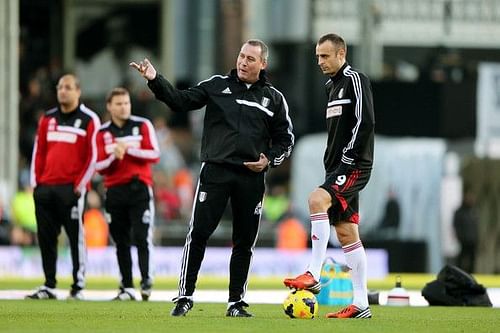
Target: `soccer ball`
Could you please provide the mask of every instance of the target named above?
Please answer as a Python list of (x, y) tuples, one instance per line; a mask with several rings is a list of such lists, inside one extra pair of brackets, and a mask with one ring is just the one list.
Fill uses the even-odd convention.
[(312, 292), (305, 290), (295, 290), (290, 293), (284, 301), (283, 306), (285, 314), (292, 318), (308, 319), (312, 319), (316, 317), (318, 313), (318, 303), (316, 298)]

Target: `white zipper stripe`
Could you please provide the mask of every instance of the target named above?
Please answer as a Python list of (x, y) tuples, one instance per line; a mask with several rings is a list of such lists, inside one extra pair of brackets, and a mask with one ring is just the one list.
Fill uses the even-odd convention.
[[(194, 219), (194, 214), (196, 206), (198, 199), (198, 195), (201, 183), (199, 178), (197, 185), (194, 197), (192, 210), (190, 219), (189, 223), (189, 227), (183, 251), (183, 254), (181, 262), (181, 268), (179, 282), (179, 296), (184, 296), (186, 292), (186, 283), (187, 267), (189, 259), (189, 254), (191, 242), (192, 238), (191, 239), (191, 234), (193, 229)], [(203, 162), (200, 169), (200, 176), (205, 165), (205, 162)]]
[(353, 135), (352, 138), (343, 151), (344, 154), (349, 150), (353, 148), (355, 140), (356, 140), (358, 132), (362, 118), (362, 88), (360, 78), (358, 73), (351, 70), (351, 66), (347, 66), (344, 70), (344, 74), (350, 77), (353, 83), (354, 91), (356, 97), (355, 114), (357, 121), (355, 126), (352, 131)]
[(102, 160), (96, 163), (95, 166), (96, 171), (100, 171), (109, 167), (111, 164), (116, 158), (114, 154), (110, 154), (105, 160)]
[(264, 112), (268, 115), (272, 117), (274, 116), (274, 113), (268, 109), (264, 107), (256, 102), (248, 101), (246, 100), (236, 99), (236, 103), (237, 103), (241, 105), (245, 105), (258, 108), (260, 110)]
[(203, 83), (206, 82), (213, 80), (215, 78), (227, 79), (230, 76), (218, 75), (214, 75), (209, 78), (201, 81), (196, 85), (198, 86)]
[(84, 189), (94, 173), (96, 160), (97, 160), (97, 150), (96, 137), (100, 127), (100, 120), (96, 113), (86, 107), (85, 105), (81, 104), (80, 110), (85, 113), (91, 117), (94, 125), (94, 128), (91, 137), (91, 158), (88, 167), (81, 180), (77, 187), (77, 188), (82, 193)]
[(150, 199), (148, 204), (149, 206), (149, 210), (151, 215), (151, 219), (148, 228), (147, 240), (148, 256), (148, 282), (151, 283), (153, 282), (154, 269), (153, 266), (153, 253), (154, 251), (153, 238), (155, 211), (154, 194), (152, 186), (148, 186), (148, 191)]
[(78, 128), (73, 127), (71, 126), (57, 125), (56, 130), (59, 132), (67, 132), (75, 134), (82, 136), (86, 136), (87, 134), (85, 130)]
[(286, 114), (286, 118), (288, 123), (287, 133), (290, 135), (291, 139), (291, 143), (286, 152), (278, 157), (274, 159), (274, 165), (276, 166), (281, 164), (285, 158), (290, 156), (295, 139), (293, 132), (293, 125), (291, 121), (291, 119), (289, 115), (289, 107), (286, 100), (284, 96), (279, 90), (272, 86), (271, 87), (271, 88), (281, 95), (285, 110)]
[(335, 105), (350, 104), (352, 102), (351, 99), (341, 99), (339, 100), (335, 100), (328, 103), (328, 105), (329, 107)]
[(77, 241), (78, 243), (78, 270), (76, 274), (77, 281), (76, 282), (77, 286), (83, 289), (85, 286), (85, 267), (87, 255), (85, 237), (85, 232), (83, 224), (83, 217), (85, 200), (86, 192), (86, 188), (83, 188), (81, 195), (77, 202), (78, 216), (78, 237)]

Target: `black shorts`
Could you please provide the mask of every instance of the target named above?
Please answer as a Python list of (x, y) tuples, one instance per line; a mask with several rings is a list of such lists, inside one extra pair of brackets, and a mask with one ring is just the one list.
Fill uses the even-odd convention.
[(332, 196), (332, 205), (328, 211), (329, 218), (332, 225), (342, 221), (345, 222), (359, 223), (359, 192), (365, 187), (369, 180), (371, 174), (371, 170), (367, 170), (351, 169), (347, 174), (338, 176), (332, 173), (327, 174), (325, 182), (320, 187), (326, 190)]

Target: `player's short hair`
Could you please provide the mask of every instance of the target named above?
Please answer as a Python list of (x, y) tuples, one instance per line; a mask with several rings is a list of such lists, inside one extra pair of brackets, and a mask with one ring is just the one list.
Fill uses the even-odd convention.
[(106, 99), (106, 103), (110, 103), (114, 96), (129, 95), (129, 91), (125, 88), (121, 87), (118, 87), (113, 89), (107, 94)]
[(268, 54), (268, 47), (262, 40), (256, 39), (250, 39), (245, 43), (254, 46), (259, 46), (261, 49), (261, 59), (265, 62), (267, 62)]
[(344, 39), (338, 35), (333, 33), (329, 33), (320, 37), (317, 44), (321, 44), (327, 41), (330, 41), (334, 46), (336, 50), (343, 49), (344, 49), (347, 54), (347, 45)]

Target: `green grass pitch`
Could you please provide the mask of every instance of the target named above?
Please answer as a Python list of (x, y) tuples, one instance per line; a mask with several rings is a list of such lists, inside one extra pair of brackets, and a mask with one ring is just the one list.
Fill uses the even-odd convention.
[[(398, 307), (372, 306), (373, 319), (346, 320), (328, 319), (324, 317), (327, 312), (335, 311), (339, 308), (320, 305), (318, 317), (312, 320), (291, 319), (285, 316), (281, 305), (252, 304), (248, 310), (256, 316), (252, 318), (225, 318), (226, 303), (197, 303), (186, 317), (178, 318), (169, 315), (173, 302), (147, 302), (73, 301), (0, 300), (0, 332), (117, 332), (121, 333), (136, 332), (214, 332), (221, 333), (260, 332), (285, 333), (298, 332), (395, 332), (399, 333), (412, 332), (438, 333), (445, 332), (499, 332), (500, 322), (500, 308), (448, 307)], [(23, 279), (14, 277), (0, 277), (0, 289), (11, 289), (32, 290), (43, 282), (42, 278)], [(435, 279), (435, 275), (425, 274), (401, 274), (406, 289), (419, 290), (428, 282)], [(282, 277), (264, 278), (252, 277), (249, 282), (249, 289), (273, 290), (282, 288)], [(117, 277), (102, 278), (89, 277), (87, 281), (87, 289), (117, 290)], [(227, 278), (220, 278), (201, 276), (196, 289), (227, 289)], [(387, 278), (368, 282), (369, 288), (373, 290), (390, 290), (394, 285), (395, 275), (391, 274)], [(155, 285), (155, 290), (175, 290), (177, 286), (177, 277), (157, 277)], [(478, 282), (488, 287), (500, 287), (500, 279), (496, 276), (476, 276)], [(59, 280), (58, 289), (69, 289), (70, 279), (64, 278)]]
[(500, 325), (500, 309), (486, 308), (444, 307), (395, 307), (373, 306), (372, 310), (374, 318), (370, 319), (346, 320), (330, 319), (324, 318), (325, 313), (338, 309), (337, 307), (320, 306), (320, 312), (317, 318), (310, 320), (290, 319), (285, 316), (280, 305), (264, 305), (252, 304), (249, 310), (256, 316), (252, 318), (225, 318), (226, 304), (198, 303), (186, 317), (177, 318), (168, 315), (173, 303), (159, 302), (117, 302), (12, 300), (0, 302), (0, 332), (118, 332), (122, 333), (133, 332), (271, 332), (378, 332), (497, 332)]

